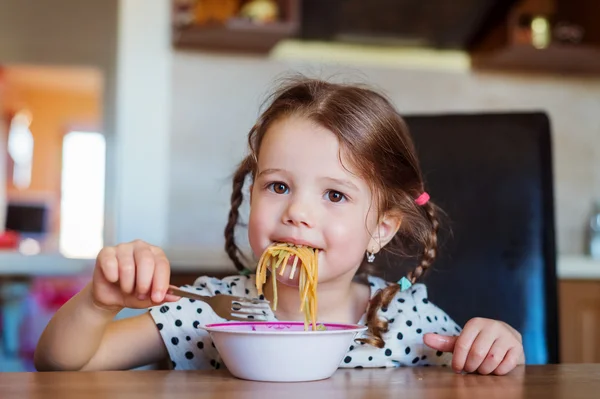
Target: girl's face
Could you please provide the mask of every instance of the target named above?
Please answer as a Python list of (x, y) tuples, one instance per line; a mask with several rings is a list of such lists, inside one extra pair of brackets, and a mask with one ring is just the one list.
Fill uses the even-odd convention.
[[(375, 239), (380, 229), (370, 187), (354, 173), (350, 163), (340, 152), (339, 142), (334, 134), (305, 118), (290, 117), (279, 120), (270, 126), (261, 144), (257, 172), (251, 191), (251, 201), (249, 223), (249, 241), (255, 256), (259, 257), (268, 246), (275, 242), (286, 242), (305, 245), (319, 249), (319, 283), (332, 281), (344, 276), (353, 276), (360, 265), (366, 250), (380, 250), (379, 241)], [(289, 279), (290, 266), (283, 277), (277, 274), (279, 282), (290, 285), (297, 285), (297, 272), (294, 280)]]

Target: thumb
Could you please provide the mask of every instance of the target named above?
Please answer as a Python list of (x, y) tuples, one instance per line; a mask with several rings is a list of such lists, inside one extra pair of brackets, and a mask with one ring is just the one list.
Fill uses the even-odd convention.
[(164, 303), (169, 302), (176, 302), (180, 300), (181, 298), (181, 297), (176, 295), (170, 294), (166, 294), (164, 299), (163, 301)]
[(156, 302), (149, 297), (143, 299), (139, 299), (135, 297), (130, 297), (125, 299), (123, 306), (127, 308), (138, 309), (144, 309), (156, 306), (162, 305), (180, 300), (182, 298), (172, 295), (168, 294), (160, 301)]
[(149, 306), (155, 306), (164, 304), (172, 302), (176, 302), (180, 300), (182, 298), (179, 296), (174, 294), (166, 293), (163, 298), (162, 300), (157, 301), (153, 300), (155, 299), (149, 298), (151, 305)]
[(444, 352), (453, 352), (458, 336), (451, 336), (429, 333), (425, 334), (423, 339), (425, 344), (430, 347), (439, 351)]

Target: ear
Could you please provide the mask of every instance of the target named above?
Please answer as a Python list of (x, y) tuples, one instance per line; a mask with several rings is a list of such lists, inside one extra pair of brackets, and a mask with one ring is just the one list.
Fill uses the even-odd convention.
[(375, 253), (379, 252), (382, 248), (390, 242), (396, 234), (400, 227), (402, 222), (402, 216), (391, 214), (385, 214), (380, 220), (376, 227), (376, 229), (369, 242), (369, 245), (367, 251)]

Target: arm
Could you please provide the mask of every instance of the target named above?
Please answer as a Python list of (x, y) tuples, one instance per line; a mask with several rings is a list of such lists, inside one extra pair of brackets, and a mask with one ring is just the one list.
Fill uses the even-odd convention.
[(117, 321), (113, 321), (118, 312), (125, 308), (143, 309), (166, 302), (177, 301), (178, 297), (166, 294), (170, 278), (170, 266), (162, 250), (140, 241), (103, 248), (98, 255), (91, 283), (59, 309), (47, 326), (40, 339), (34, 355), (35, 365), (38, 370), (84, 370), (121, 369), (144, 365), (165, 357), (167, 352), (159, 332), (151, 316), (147, 313), (139, 316)]
[(88, 285), (61, 308), (52, 319), (42, 334), (35, 352), (35, 366), (39, 371), (60, 370), (93, 370), (128, 369), (159, 361), (168, 355), (152, 317), (147, 313), (134, 317), (113, 321), (118, 311), (104, 309), (95, 305), (91, 293), (91, 287)]

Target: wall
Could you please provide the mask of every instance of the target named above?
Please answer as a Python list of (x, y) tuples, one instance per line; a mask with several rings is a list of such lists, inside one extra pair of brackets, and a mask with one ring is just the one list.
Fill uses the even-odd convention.
[(171, 101), (170, 78), (172, 52), (170, 45), (170, 1), (120, 0), (119, 5), (119, 39), (117, 63), (116, 131), (118, 140), (115, 144), (116, 168), (115, 180), (106, 183), (113, 183), (116, 191), (115, 242), (128, 241), (139, 238), (157, 245), (164, 245), (167, 228), (168, 173), (170, 105)]
[[(553, 133), (558, 248), (561, 253), (580, 253), (583, 249), (583, 233), (592, 198), (600, 196), (600, 79), (579, 79), (563, 77), (471, 73), (467, 71), (419, 70), (388, 66), (318, 66), (298, 61), (288, 62), (249, 57), (221, 56), (190, 52), (176, 52), (173, 63), (173, 120), (171, 140), (169, 230), (168, 241), (171, 247), (221, 253), (223, 242), (222, 233), (229, 207), (230, 184), (229, 176), (245, 151), (247, 133), (258, 115), (258, 108), (276, 77), (290, 70), (297, 70), (323, 77), (347, 78), (371, 83), (387, 92), (403, 114), (490, 110), (547, 110), (552, 121)], [(223, 256), (214, 255), (218, 261), (227, 262)]]

